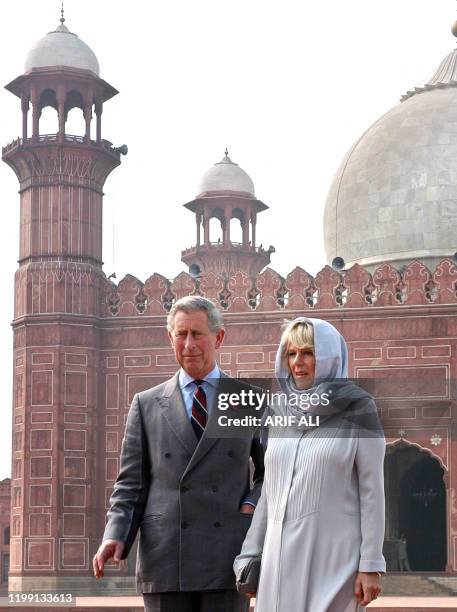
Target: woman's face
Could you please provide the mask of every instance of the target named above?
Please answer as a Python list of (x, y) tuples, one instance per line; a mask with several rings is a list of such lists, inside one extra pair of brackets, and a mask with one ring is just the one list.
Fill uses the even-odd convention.
[(294, 380), (295, 386), (300, 390), (309, 388), (312, 386), (315, 376), (315, 370), (316, 362), (313, 349), (309, 348), (300, 348), (290, 343), (288, 347), (287, 359), (289, 368)]

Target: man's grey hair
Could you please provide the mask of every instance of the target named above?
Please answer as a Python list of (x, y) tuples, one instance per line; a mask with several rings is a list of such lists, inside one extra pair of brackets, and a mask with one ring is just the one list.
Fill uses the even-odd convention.
[(174, 303), (167, 317), (167, 328), (169, 332), (173, 331), (175, 317), (177, 312), (181, 311), (189, 314), (197, 311), (201, 311), (207, 314), (209, 328), (213, 332), (217, 332), (224, 328), (222, 313), (213, 302), (206, 298), (199, 296), (185, 296)]

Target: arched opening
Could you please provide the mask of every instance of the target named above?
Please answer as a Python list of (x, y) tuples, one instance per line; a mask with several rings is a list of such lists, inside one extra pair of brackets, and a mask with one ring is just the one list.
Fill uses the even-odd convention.
[(46, 134), (57, 134), (59, 127), (58, 115), (57, 108), (58, 110), (56, 95), (55, 91), (51, 89), (46, 89), (40, 94), (39, 107), (40, 112), (39, 125), (39, 134), (43, 135)]
[(446, 567), (447, 553), (446, 540), (446, 491), (443, 478), (444, 470), (439, 461), (427, 452), (405, 442), (388, 446), (385, 461), (386, 525), (386, 537), (384, 545), (384, 553), (389, 571), (444, 571)]
[(243, 234), (242, 225), (244, 218), (243, 212), (238, 208), (233, 210), (231, 219), (230, 220), (230, 240), (232, 244), (236, 243), (241, 244), (243, 241)]
[(84, 136), (85, 132), (85, 123), (84, 118), (83, 111), (78, 108), (73, 108), (68, 112), (67, 117), (65, 129), (65, 133), (71, 135)]
[(240, 221), (238, 219), (232, 218), (230, 221), (230, 240), (232, 244), (241, 244), (242, 242), (242, 229)]
[(224, 214), (222, 210), (216, 207), (211, 213), (209, 224), (209, 242), (213, 244), (223, 244), (224, 228)]
[(54, 108), (47, 106), (42, 111), (40, 116), (39, 125), (39, 135), (46, 135), (57, 134), (59, 129), (58, 114)]
[(65, 103), (65, 114), (66, 118), (65, 125), (65, 133), (70, 135), (85, 136), (85, 122), (83, 110), (84, 108), (84, 104), (82, 96), (78, 91), (74, 90), (68, 92)]
[(215, 244), (221, 244), (223, 240), (223, 236), (222, 223), (217, 217), (210, 218), (209, 227), (209, 239), (210, 243)]

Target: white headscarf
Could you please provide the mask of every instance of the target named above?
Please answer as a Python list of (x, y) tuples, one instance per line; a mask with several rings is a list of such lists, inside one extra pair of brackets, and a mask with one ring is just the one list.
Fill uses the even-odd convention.
[[(315, 383), (330, 381), (337, 379), (346, 379), (348, 375), (348, 352), (346, 342), (342, 336), (333, 325), (321, 319), (302, 317), (298, 317), (292, 323), (307, 322), (313, 326), (314, 334), (314, 354), (316, 362), (315, 379)], [(282, 382), (292, 378), (290, 371), (283, 358), (285, 346), (282, 342), (277, 351), (275, 367), (275, 373), (282, 387)]]
[[(297, 388), (284, 356), (285, 352), (285, 347), (283, 342), (279, 345), (276, 357), (275, 373), (282, 390), (289, 399), (286, 406), (282, 401), (282, 406), (277, 406), (281, 413), (293, 414), (298, 417), (306, 414), (319, 415), (321, 419), (321, 424), (333, 416), (346, 410), (351, 403), (362, 398), (372, 400), (372, 396), (348, 379), (348, 350), (345, 340), (335, 327), (324, 320), (304, 317), (298, 317), (293, 322), (307, 322), (313, 326), (314, 334), (315, 378), (311, 388), (301, 390)], [(316, 394), (320, 397), (326, 397), (330, 401), (311, 406), (304, 410), (290, 400), (292, 394), (299, 396)]]

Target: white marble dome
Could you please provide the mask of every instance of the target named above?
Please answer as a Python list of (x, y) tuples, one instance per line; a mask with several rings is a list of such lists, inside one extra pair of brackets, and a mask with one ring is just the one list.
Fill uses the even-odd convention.
[(34, 68), (39, 68), (61, 66), (89, 70), (99, 77), (100, 71), (98, 61), (94, 53), (87, 44), (83, 41), (75, 34), (69, 31), (63, 22), (55, 30), (50, 32), (36, 43), (30, 50), (27, 55), (25, 63), (25, 73)]
[(428, 83), (404, 94), (401, 102), (380, 118), (356, 141), (343, 160), (330, 188), (324, 216), (324, 235), (327, 258), (330, 263), (335, 256), (343, 257), (348, 268), (355, 263), (370, 267), (385, 261), (399, 267), (418, 257), (431, 267), (441, 258), (453, 255), (457, 250), (457, 50), (448, 55)]
[(217, 192), (230, 191), (244, 193), (253, 196), (255, 195), (254, 185), (252, 180), (246, 172), (242, 169), (228, 157), (227, 151), (224, 158), (205, 173), (200, 182), (197, 193), (199, 195), (209, 192)]

